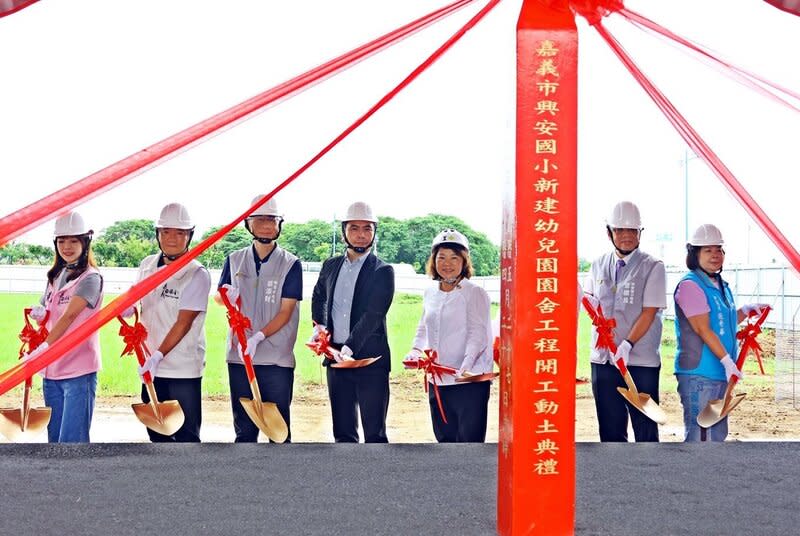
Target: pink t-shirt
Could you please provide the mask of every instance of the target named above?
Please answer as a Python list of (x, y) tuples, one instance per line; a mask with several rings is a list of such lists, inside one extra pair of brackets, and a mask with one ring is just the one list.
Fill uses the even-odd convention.
[(681, 309), (687, 318), (703, 314), (707, 314), (711, 311), (704, 292), (696, 282), (689, 280), (683, 280), (678, 285), (675, 296), (675, 302)]

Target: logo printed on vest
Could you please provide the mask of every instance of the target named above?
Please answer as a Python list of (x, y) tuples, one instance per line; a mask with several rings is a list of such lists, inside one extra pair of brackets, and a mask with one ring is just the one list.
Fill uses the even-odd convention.
[(276, 280), (270, 280), (266, 282), (265, 295), (265, 303), (275, 303), (277, 295), (277, 291), (278, 283)]
[(179, 299), (181, 293), (176, 289), (168, 288), (166, 284), (165, 284), (161, 292), (160, 297), (162, 298), (175, 299)]
[(68, 304), (70, 300), (70, 296), (69, 296), (65, 294), (60, 294), (58, 297), (58, 303), (59, 307), (61, 305)]

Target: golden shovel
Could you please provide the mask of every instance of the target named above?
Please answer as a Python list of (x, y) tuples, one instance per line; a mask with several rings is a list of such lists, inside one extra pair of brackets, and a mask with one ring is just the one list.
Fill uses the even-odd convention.
[[(30, 408), (30, 392), (32, 385), (32, 376), (25, 379), (22, 408), (0, 408), (0, 432), (12, 442), (26, 442), (38, 435), (48, 425), (51, 415), (51, 408), (47, 407)], [(29, 353), (35, 349), (48, 338), (48, 331), (45, 326), (49, 318), (50, 312), (46, 312), (44, 318), (38, 320), (39, 328), (35, 329), (30, 321), (32, 308), (24, 308), (24, 315), (25, 324), (19, 336), (23, 343), (23, 350), (27, 344)], [(19, 355), (22, 357), (22, 348)]]
[(26, 442), (38, 435), (47, 427), (51, 416), (51, 408), (47, 407), (30, 408), (30, 392), (33, 380), (29, 377), (25, 381), (23, 397), (23, 403), (21, 408), (6, 408), (0, 409), (0, 432), (12, 442)]
[[(132, 408), (137, 418), (148, 428), (162, 435), (170, 436), (177, 432), (184, 423), (185, 417), (179, 402), (175, 400), (159, 401), (149, 372), (145, 372), (143, 378), (150, 401), (146, 403), (140, 403), (132, 404)], [(142, 359), (140, 364), (145, 363)]]
[(639, 393), (634, 381), (623, 360), (620, 358), (616, 363), (617, 367), (622, 375), (625, 382), (629, 388), (617, 387), (618, 392), (632, 405), (650, 419), (659, 424), (665, 424), (667, 420), (666, 415), (662, 408), (653, 400), (649, 394), (643, 393)]
[(288, 426), (279, 411), (276, 403), (262, 401), (260, 390), (256, 379), (251, 357), (247, 354), (243, 354), (243, 358), (250, 387), (253, 395), (253, 399), (249, 399), (241, 396), (239, 400), (248, 415), (253, 422), (271, 441), (278, 443), (283, 443), (288, 437)]
[(251, 328), (250, 320), (241, 311), (241, 298), (237, 296), (235, 300), (236, 306), (232, 303), (227, 293), (225, 286), (219, 288), (220, 296), (227, 310), (229, 324), (240, 345), (242, 358), (253, 398), (249, 399), (244, 397), (239, 398), (240, 403), (254, 424), (273, 442), (284, 443), (288, 437), (288, 426), (279, 411), (276, 403), (263, 401), (260, 392), (252, 362), (252, 358), (247, 352), (247, 339), (245, 335), (245, 329)]
[(716, 424), (726, 417), (745, 397), (746, 393), (733, 394), (733, 389), (738, 380), (738, 376), (732, 376), (729, 382), (723, 399), (713, 400), (699, 413), (696, 420), (699, 426), (703, 428), (709, 428)]
[[(185, 417), (179, 402), (175, 400), (159, 401), (153, 384), (152, 376), (148, 370), (142, 376), (149, 398), (149, 402), (131, 404), (134, 413), (141, 423), (153, 431), (163, 435), (170, 436), (177, 432), (184, 423)], [(129, 325), (121, 315), (117, 317), (121, 325), (119, 333), (123, 338), (126, 346), (121, 355), (134, 353), (140, 366), (144, 365), (145, 361), (144, 352), (150, 353), (144, 342), (148, 332), (139, 321), (138, 309), (134, 308), (135, 316), (134, 325)]]

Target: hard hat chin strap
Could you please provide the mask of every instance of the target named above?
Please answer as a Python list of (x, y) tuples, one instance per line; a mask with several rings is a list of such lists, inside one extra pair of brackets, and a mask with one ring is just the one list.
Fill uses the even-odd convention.
[(342, 233), (343, 239), (347, 247), (351, 249), (357, 253), (364, 253), (370, 249), (374, 245), (375, 239), (377, 235), (377, 224), (373, 222), (373, 238), (367, 246), (361, 247), (352, 245), (347, 238), (345, 230), (347, 222), (343, 221), (342, 224)]
[(160, 240), (159, 228), (156, 228), (156, 237), (157, 243), (161, 252), (162, 258), (165, 258), (172, 262), (188, 252), (194, 233), (194, 229), (191, 229), (187, 242), (185, 249), (179, 253), (174, 255), (169, 255), (165, 253), (161, 245)]
[(268, 245), (273, 242), (278, 240), (281, 234), (282, 230), (282, 225), (283, 221), (284, 220), (280, 219), (278, 225), (278, 231), (277, 235), (273, 238), (266, 238), (258, 237), (254, 234), (249, 225), (247, 219), (245, 219), (244, 224), (246, 229), (252, 236), (254, 240), (262, 244)]
[[(606, 226), (608, 235), (615, 249), (621, 256), (625, 257), (629, 255), (634, 251), (639, 248), (639, 245), (632, 249), (628, 250), (624, 250), (618, 247), (614, 239), (614, 235), (610, 226), (608, 225)], [(641, 229), (638, 232), (640, 239), (641, 235)]]

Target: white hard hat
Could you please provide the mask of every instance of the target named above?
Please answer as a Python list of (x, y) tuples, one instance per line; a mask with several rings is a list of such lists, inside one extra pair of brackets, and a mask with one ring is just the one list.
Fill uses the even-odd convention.
[(80, 214), (76, 212), (68, 212), (58, 218), (55, 222), (54, 237), (71, 236), (76, 236), (93, 233), (93, 231), (87, 228), (84, 220)]
[(609, 227), (617, 229), (642, 229), (641, 223), (641, 219), (638, 207), (633, 203), (629, 201), (621, 201), (614, 206), (606, 222)]
[(714, 224), (702, 224), (694, 232), (688, 244), (691, 246), (722, 246), (724, 242), (721, 231)]
[(462, 246), (469, 252), (469, 242), (465, 235), (454, 229), (448, 228), (437, 234), (432, 243), (432, 250), (441, 245), (448, 244), (454, 244)]
[[(272, 216), (283, 217), (283, 215), (279, 212), (277, 203), (274, 196), (254, 211), (250, 216)], [(264, 195), (258, 195), (251, 201), (251, 206), (255, 205), (265, 197)]]
[(169, 228), (189, 230), (193, 229), (194, 225), (186, 207), (179, 203), (170, 203), (163, 208), (156, 223), (156, 228)]
[(345, 216), (342, 220), (344, 222), (354, 221), (358, 220), (371, 222), (377, 224), (378, 222), (374, 215), (371, 207), (365, 202), (358, 201), (350, 205), (347, 209)]

